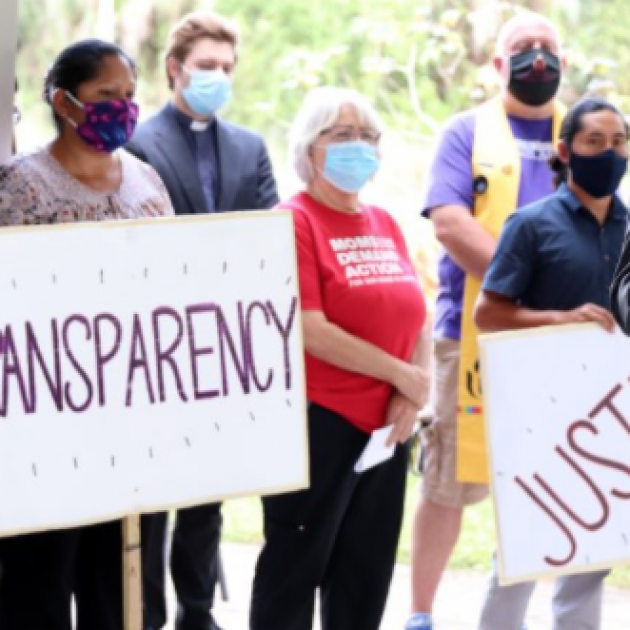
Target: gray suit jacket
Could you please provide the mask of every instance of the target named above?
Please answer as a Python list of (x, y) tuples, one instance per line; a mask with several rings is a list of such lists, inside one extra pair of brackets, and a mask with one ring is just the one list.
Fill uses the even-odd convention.
[[(271, 208), (278, 203), (277, 189), (268, 153), (264, 142), (260, 136), (236, 125), (217, 119), (217, 169), (218, 183), (216, 212), (265, 209)], [(170, 107), (166, 106), (157, 114), (138, 126), (132, 140), (124, 147), (141, 160), (150, 164), (158, 172), (168, 191), (173, 206), (177, 214), (206, 213), (206, 205), (194, 157), (178, 121)]]

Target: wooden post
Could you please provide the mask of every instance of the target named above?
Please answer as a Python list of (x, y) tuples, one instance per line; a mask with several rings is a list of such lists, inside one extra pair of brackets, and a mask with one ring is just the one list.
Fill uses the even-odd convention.
[(6, 162), (10, 158), (11, 152), (12, 128), (12, 117), (14, 97), (15, 63), (16, 57), (18, 24), (17, 15), (17, 8), (18, 0), (0, 0), (0, 163)]
[(141, 556), (140, 516), (136, 514), (125, 517), (122, 522), (123, 532), (123, 591), (124, 613), (124, 630), (142, 630), (142, 579)]

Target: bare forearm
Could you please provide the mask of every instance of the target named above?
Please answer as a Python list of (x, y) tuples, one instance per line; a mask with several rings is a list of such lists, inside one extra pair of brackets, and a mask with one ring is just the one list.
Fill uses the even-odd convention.
[(483, 291), (478, 298), (475, 308), (475, 323), (480, 330), (491, 332), (537, 327), (549, 325), (571, 324), (591, 322), (599, 325), (609, 332), (615, 332), (615, 321), (610, 311), (596, 304), (588, 303), (568, 311), (549, 310), (543, 311), (538, 311), (518, 306), (512, 301), (498, 294), (487, 291)]
[(478, 299), (474, 316), (477, 327), (483, 332), (492, 332), (530, 328), (557, 324), (562, 322), (561, 313), (553, 310), (539, 311), (522, 307), (512, 302), (494, 300), (490, 300), (482, 294)]
[(304, 341), (306, 350), (315, 357), (339, 368), (395, 384), (397, 374), (403, 362), (374, 345), (346, 332), (338, 326), (325, 320), (317, 321), (310, 321), (305, 315), (304, 330)]

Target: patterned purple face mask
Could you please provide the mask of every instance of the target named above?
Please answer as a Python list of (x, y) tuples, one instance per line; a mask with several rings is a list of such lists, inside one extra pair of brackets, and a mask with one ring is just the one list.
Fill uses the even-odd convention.
[(75, 103), (85, 111), (85, 121), (79, 124), (69, 119), (70, 123), (74, 125), (79, 136), (90, 146), (98, 151), (110, 153), (127, 143), (133, 135), (139, 115), (139, 107), (135, 102), (124, 99), (82, 103), (66, 91), (67, 96)]

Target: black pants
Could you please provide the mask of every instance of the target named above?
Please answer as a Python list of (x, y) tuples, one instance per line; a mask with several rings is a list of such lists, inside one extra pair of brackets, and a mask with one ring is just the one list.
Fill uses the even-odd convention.
[[(218, 573), (218, 552), (222, 522), (220, 502), (178, 510), (171, 546), (171, 573), (178, 601), (178, 608), (176, 630), (214, 630), (218, 628), (211, 614)], [(165, 588), (165, 563), (168, 529), (168, 516), (166, 512), (142, 516), (144, 613), (144, 629), (159, 630), (165, 626), (167, 619)]]
[(71, 601), (74, 593), (77, 610), (77, 630), (123, 630), (122, 531), (120, 520), (93, 526), (18, 536), (2, 539), (0, 543), (3, 571), (0, 583), (0, 630), (71, 630)]
[(391, 460), (361, 474), (354, 473), (355, 463), (368, 440), (367, 436), (338, 415), (312, 403), (309, 408), (310, 468), (310, 489), (264, 499), (265, 544), (256, 565), (250, 616), (250, 630), (311, 630), (313, 622), (315, 593), (319, 587), (321, 595), (322, 630), (378, 630), (383, 613), (393, 571), (403, 512), (408, 453), (407, 446), (399, 446)]

